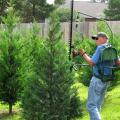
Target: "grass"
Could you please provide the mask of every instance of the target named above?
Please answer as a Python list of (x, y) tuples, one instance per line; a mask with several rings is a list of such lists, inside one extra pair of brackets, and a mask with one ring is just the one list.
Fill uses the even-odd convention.
[[(102, 120), (120, 120), (120, 84), (119, 84), (110, 91), (107, 92), (106, 95), (104, 103), (102, 107), (101, 113), (102, 117)], [(77, 118), (74, 120), (89, 120), (89, 116), (87, 111), (86, 108), (86, 103), (88, 88), (84, 87), (83, 85), (79, 83), (79, 85), (81, 89), (80, 88), (81, 92), (79, 94), (83, 104), (82, 103), (83, 111), (83, 117), (81, 118)], [(77, 85), (78, 87), (78, 84)]]
[[(102, 107), (102, 109), (101, 114), (103, 119), (101, 120), (120, 120), (120, 84), (119, 84), (112, 90), (107, 92), (105, 99), (105, 101)], [(16, 104), (13, 109), (14, 109), (14, 111), (13, 115), (9, 115), (8, 112), (8, 106), (6, 105), (4, 105), (0, 103), (0, 120), (23, 120), (25, 119), (21, 118), (21, 115), (19, 103)], [(80, 98), (82, 102), (83, 113), (83, 117), (81, 118), (77, 118), (73, 120), (89, 120), (89, 116), (87, 111), (86, 108), (86, 104), (87, 96), (88, 88), (79, 83), (78, 83), (74, 85), (74, 87), (78, 87), (79, 89), (78, 93), (79, 93)]]
[(20, 107), (19, 102), (18, 103), (14, 105), (13, 110), (13, 114), (11, 115), (9, 115), (8, 110), (8, 105), (6, 105), (2, 103), (0, 103), (0, 120), (23, 120), (21, 117), (21, 112), (19, 111), (21, 111)]

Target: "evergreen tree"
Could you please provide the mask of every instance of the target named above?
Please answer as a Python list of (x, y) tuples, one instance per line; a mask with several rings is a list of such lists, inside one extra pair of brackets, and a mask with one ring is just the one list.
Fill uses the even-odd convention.
[(8, 0), (0, 0), (0, 16), (4, 15), (4, 12), (7, 7), (7, 4)]
[(60, 24), (56, 15), (57, 14), (53, 14), (51, 17), (50, 24), (49, 35), (48, 39), (41, 43), (38, 40), (37, 44), (34, 44), (36, 40), (33, 41), (33, 43), (36, 47), (33, 51), (32, 55), (34, 59), (33, 61), (34, 67), (33, 71), (33, 75), (27, 80), (26, 85), (23, 96), (22, 104), (24, 112), (24, 116), (26, 120), (69, 120), (71, 116), (70, 114), (72, 110), (71, 109), (71, 100), (72, 96), (70, 92), (70, 88), (73, 82), (71, 77), (70, 68), (70, 63), (68, 59), (68, 55), (65, 44), (62, 40), (62, 34), (60, 31)]
[[(14, 2), (14, 7), (17, 12), (19, 12), (19, 13), (21, 17), (23, 22), (31, 22), (32, 20), (32, 23), (35, 17), (36, 21), (42, 22), (46, 19), (44, 18), (48, 18), (50, 14), (54, 9), (59, 7), (59, 5), (64, 4), (64, 1), (66, 0), (55, 0), (55, 4), (53, 5), (48, 4), (47, 1), (48, 0), (12, 0), (13, 4)], [(5, 11), (8, 5), (8, 2), (11, 0), (0, 0), (0, 14), (1, 16), (5, 15)], [(1, 22), (1, 18), (0, 20)]]
[(55, 4), (60, 5), (65, 3), (65, 0), (55, 0)]
[(20, 75), (19, 73), (19, 69), (21, 64), (21, 59), (19, 55), (19, 51), (18, 51), (20, 40), (20, 35), (16, 32), (14, 32), (14, 29), (17, 24), (18, 20), (19, 22), (19, 17), (16, 17), (16, 14), (13, 8), (13, 5), (11, 1), (9, 4), (10, 8), (9, 6), (7, 10), (7, 14), (6, 16), (2, 18), (2, 20), (4, 24), (2, 30), (1, 28), (0, 37), (0, 99), (5, 103), (9, 104), (9, 112), (11, 115), (12, 111), (12, 106), (15, 104), (19, 97), (19, 95), (21, 88), (21, 83), (19, 79)]
[(15, 9), (18, 10), (22, 17), (24, 22), (31, 22), (32, 20), (32, 23), (35, 17), (36, 21), (44, 21), (46, 17), (47, 18), (49, 16), (50, 12), (52, 12), (54, 8), (54, 6), (52, 5), (47, 4), (46, 0), (21, 0), (23, 1), (19, 0), (14, 0), (15, 5)]
[(109, 0), (108, 4), (108, 8), (106, 9), (104, 13), (105, 13), (105, 14), (108, 19), (119, 20), (120, 20), (120, 1), (118, 0)]

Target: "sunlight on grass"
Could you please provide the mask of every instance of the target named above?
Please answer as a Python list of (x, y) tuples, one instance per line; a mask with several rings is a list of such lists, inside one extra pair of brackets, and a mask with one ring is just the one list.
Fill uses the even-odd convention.
[[(102, 120), (120, 120), (120, 112), (119, 114), (120, 108), (120, 85), (118, 85), (111, 91), (107, 92), (104, 103), (102, 107), (101, 116), (102, 114)], [(13, 108), (14, 112), (15, 112), (12, 116), (8, 115), (8, 106), (6, 105), (4, 105), (0, 103), (0, 120), (24, 120), (21, 116), (20, 103), (17, 103)], [(83, 115), (83, 117), (81, 118), (77, 118), (73, 120), (89, 120), (89, 116), (87, 111), (86, 108), (86, 104), (88, 89), (88, 87), (86, 87), (80, 83), (77, 83), (73, 85), (73, 87), (77, 87), (78, 89), (78, 97), (79, 95), (82, 103)]]
[(0, 104), (0, 120), (23, 120), (21, 117), (21, 112), (19, 111), (21, 111), (20, 107), (20, 103), (19, 102), (17, 103), (13, 106), (13, 114), (11, 115), (8, 114), (8, 105), (1, 103)]
[[(104, 103), (102, 107), (101, 116), (102, 114), (102, 120), (120, 120), (120, 112), (119, 114), (120, 108), (120, 93), (119, 95), (120, 91), (120, 85), (118, 85), (111, 91), (107, 92)], [(82, 103), (83, 111), (84, 109), (83, 113), (83, 117), (81, 118), (74, 119), (77, 120), (89, 120), (89, 116), (87, 111), (86, 108), (86, 102), (85, 102), (87, 98), (87, 94), (88, 88), (83, 86), (84, 85), (80, 85), (81, 87), (81, 93), (79, 94), (81, 99), (81, 100), (85, 100), (84, 103), (83, 105)]]

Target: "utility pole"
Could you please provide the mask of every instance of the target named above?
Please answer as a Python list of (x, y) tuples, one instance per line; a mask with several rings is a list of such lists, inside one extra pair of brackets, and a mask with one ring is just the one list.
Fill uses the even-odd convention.
[(74, 0), (72, 0), (71, 3), (71, 14), (70, 27), (70, 35), (69, 40), (70, 38), (69, 45), (70, 45), (69, 50), (69, 60), (71, 60), (71, 53), (72, 43), (73, 31), (72, 33), (73, 29), (73, 14), (74, 4)]

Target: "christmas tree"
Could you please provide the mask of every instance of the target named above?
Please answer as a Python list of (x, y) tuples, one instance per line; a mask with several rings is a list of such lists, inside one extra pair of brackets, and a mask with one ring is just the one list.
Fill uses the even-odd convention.
[(20, 78), (19, 70), (21, 65), (21, 60), (19, 52), (20, 38), (20, 34), (14, 31), (14, 29), (16, 26), (19, 20), (19, 17), (16, 17), (17, 15), (13, 8), (14, 6), (12, 3), (12, 1), (10, 1), (9, 6), (6, 11), (6, 15), (3, 17), (2, 18), (2, 22), (3, 22), (0, 34), (0, 69), (0, 98), (3, 103), (5, 103), (9, 104), (9, 112), (11, 115), (12, 111), (12, 107), (16, 102), (19, 99), (21, 87), (21, 82), (19, 78)]
[[(71, 97), (70, 88), (73, 82), (72, 79), (70, 69), (70, 63), (68, 59), (68, 53), (66, 48), (66, 44), (62, 41), (62, 33), (60, 30), (60, 25), (59, 20), (55, 13), (51, 15), (50, 21), (49, 34), (47, 40), (41, 40), (41, 44), (38, 40), (37, 44), (34, 44), (35, 40), (34, 39), (33, 44), (36, 46), (31, 55), (33, 56), (33, 63), (34, 67), (33, 71), (33, 75), (27, 80), (25, 89), (24, 90), (23, 98), (22, 102), (24, 117), (27, 120), (69, 120), (70, 118)], [(39, 48), (38, 46), (39, 43)]]

